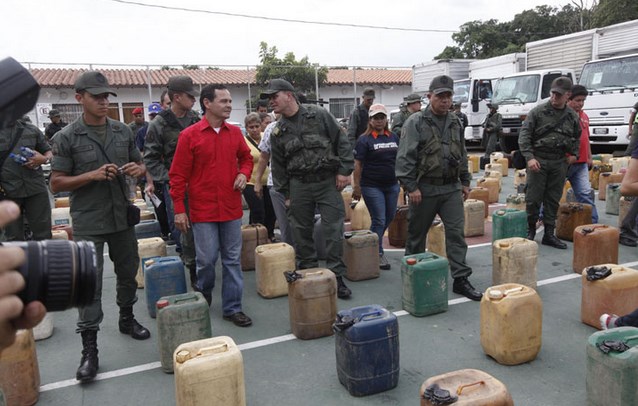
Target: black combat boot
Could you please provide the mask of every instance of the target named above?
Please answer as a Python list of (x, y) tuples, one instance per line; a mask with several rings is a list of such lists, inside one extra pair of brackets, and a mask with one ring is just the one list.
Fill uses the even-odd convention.
[(119, 325), (119, 329), (121, 333), (129, 335), (133, 338), (139, 340), (144, 340), (150, 338), (150, 331), (139, 324), (135, 319), (133, 314), (132, 307), (121, 307), (120, 310)]
[(193, 291), (197, 291), (197, 278), (196, 265), (191, 265), (193, 266), (189, 266), (190, 281)]
[(529, 220), (531, 221), (528, 221), (528, 230), (527, 239), (532, 241), (535, 239), (536, 231), (536, 223), (535, 219), (534, 221)]
[(76, 379), (83, 383), (92, 381), (96, 376), (99, 365), (97, 343), (97, 330), (86, 330), (81, 332), (83, 348), (81, 361), (76, 373)]
[(551, 246), (555, 248), (562, 249), (566, 249), (567, 245), (557, 238), (554, 233), (555, 227), (547, 225), (545, 227), (544, 234), (542, 240), (542, 244), (545, 245)]
[(453, 287), (453, 292), (464, 296), (471, 300), (476, 301), (480, 301), (482, 298), (482, 293), (476, 290), (469, 281), (467, 277), (460, 277), (454, 278)]
[(350, 297), (351, 295), (351, 290), (347, 287), (343, 281), (343, 279), (340, 275), (336, 277), (337, 283), (337, 297), (341, 299), (345, 299)]

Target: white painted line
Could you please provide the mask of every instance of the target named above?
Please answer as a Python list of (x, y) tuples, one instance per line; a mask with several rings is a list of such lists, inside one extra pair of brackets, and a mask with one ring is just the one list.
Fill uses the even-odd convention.
[(570, 274), (552, 278), (543, 280), (537, 282), (537, 286), (541, 286), (560, 282), (573, 279), (580, 278), (581, 278), (581, 275), (576, 273), (572, 273), (574, 274)]
[(280, 336), (242, 344), (238, 345), (239, 350), (247, 350), (261, 347), (274, 344), (289, 341), (297, 338), (292, 334)]
[[(159, 361), (136, 366), (117, 370), (98, 374), (94, 380), (96, 381), (109, 379), (128, 375), (158, 368), (162, 365)], [(66, 380), (44, 385), (40, 387), (40, 392), (43, 392), (62, 388), (70, 386), (78, 385), (80, 382), (74, 379)]]

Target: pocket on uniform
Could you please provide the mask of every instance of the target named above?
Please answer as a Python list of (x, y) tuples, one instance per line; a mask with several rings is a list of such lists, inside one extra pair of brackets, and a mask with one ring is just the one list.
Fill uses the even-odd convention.
[(127, 160), (128, 156), (128, 151), (129, 147), (128, 146), (128, 142), (116, 142), (115, 144), (116, 156), (121, 159)]
[(83, 164), (92, 162), (97, 161), (97, 154), (95, 150), (86, 150), (82, 151), (78, 151), (73, 153), (73, 159), (76, 164)]
[(298, 138), (294, 138), (288, 142), (284, 144), (284, 156), (287, 158), (291, 157), (294, 154), (303, 149), (304, 146)]

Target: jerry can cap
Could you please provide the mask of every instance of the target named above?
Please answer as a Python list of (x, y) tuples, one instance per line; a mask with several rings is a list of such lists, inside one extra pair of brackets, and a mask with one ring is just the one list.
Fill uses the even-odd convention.
[(161, 299), (156, 302), (156, 307), (157, 309), (161, 309), (168, 306), (169, 305), (169, 301), (165, 299)]
[(415, 265), (417, 263), (417, 259), (415, 258), (410, 258), (406, 259), (406, 264), (409, 265)]

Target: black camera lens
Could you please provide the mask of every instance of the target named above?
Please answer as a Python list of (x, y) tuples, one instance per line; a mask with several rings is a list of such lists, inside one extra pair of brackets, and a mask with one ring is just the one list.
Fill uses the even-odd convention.
[(90, 304), (94, 297), (96, 289), (96, 255), (93, 243), (86, 241), (46, 240), (42, 241), (8, 242), (1, 244), (8, 247), (14, 246), (22, 248), (26, 255), (26, 261), (18, 270), (23, 276), (26, 283), (25, 287), (18, 295), (25, 304), (35, 301), (41, 301), (48, 311), (59, 311), (74, 307), (80, 307)]

